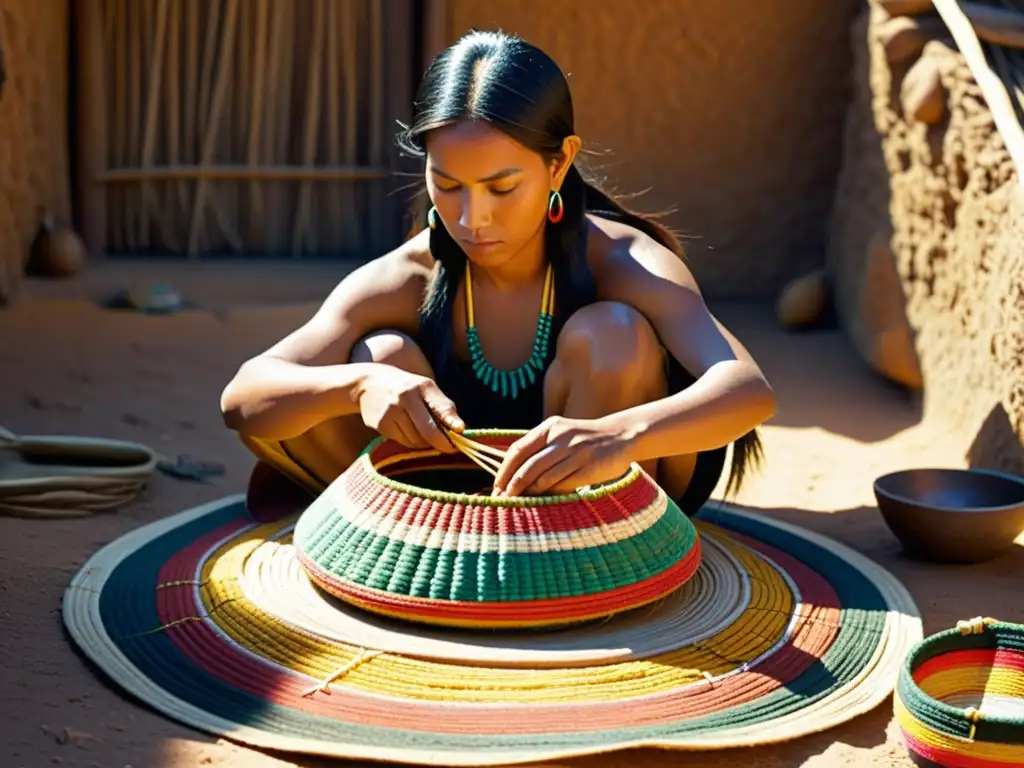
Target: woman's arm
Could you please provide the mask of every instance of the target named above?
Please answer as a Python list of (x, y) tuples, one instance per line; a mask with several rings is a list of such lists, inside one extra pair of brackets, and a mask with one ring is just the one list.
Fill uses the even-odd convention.
[(366, 334), (385, 328), (415, 334), (418, 309), (430, 271), (422, 256), (422, 238), (414, 238), (393, 252), (359, 267), (342, 280), (308, 322), (262, 353), (245, 362), (221, 394), (221, 408), (226, 426), (241, 433), (273, 439), (289, 439), (327, 419), (359, 412), (359, 396), (375, 364), (348, 364), (353, 345)]
[(710, 312), (689, 269), (679, 257), (649, 237), (626, 225), (602, 221), (596, 224), (605, 240), (593, 260), (599, 299), (624, 303), (636, 309), (649, 320), (667, 351), (698, 380), (680, 393), (609, 416), (628, 431), (633, 462), (673, 455), (710, 450), (727, 445), (773, 416), (776, 405), (773, 391), (753, 358), (720, 324)]

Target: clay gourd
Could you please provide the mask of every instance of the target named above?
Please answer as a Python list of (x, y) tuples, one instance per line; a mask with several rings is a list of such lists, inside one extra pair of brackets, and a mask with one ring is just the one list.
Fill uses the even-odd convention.
[(795, 279), (787, 285), (779, 295), (776, 306), (777, 317), (782, 327), (789, 329), (795, 329), (813, 326), (821, 321), (828, 302), (828, 289), (825, 271), (819, 269)]
[(33, 246), (28, 268), (30, 274), (48, 277), (65, 278), (77, 274), (84, 264), (86, 253), (84, 243), (75, 231), (58, 223), (53, 217), (44, 212), (40, 228)]

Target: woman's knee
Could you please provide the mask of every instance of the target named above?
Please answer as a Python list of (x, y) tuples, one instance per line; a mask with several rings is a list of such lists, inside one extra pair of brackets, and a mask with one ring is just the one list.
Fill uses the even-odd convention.
[(619, 302), (599, 302), (582, 308), (569, 317), (559, 335), (556, 346), (556, 358), (560, 358), (569, 370), (583, 372), (595, 376), (610, 374), (621, 376), (644, 376), (648, 374), (664, 375), (664, 350), (652, 325), (637, 309)]
[(361, 338), (354, 344), (349, 357), (349, 363), (377, 363), (390, 365), (408, 372), (433, 379), (433, 370), (421, 348), (409, 335), (396, 330), (382, 330), (367, 335)]

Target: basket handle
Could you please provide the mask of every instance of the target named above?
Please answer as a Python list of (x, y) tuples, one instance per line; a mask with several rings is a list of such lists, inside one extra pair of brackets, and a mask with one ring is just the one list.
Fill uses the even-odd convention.
[(995, 618), (978, 616), (968, 620), (962, 620), (957, 622), (956, 629), (961, 635), (965, 636), (975, 634), (983, 634), (986, 628), (991, 625), (997, 623)]

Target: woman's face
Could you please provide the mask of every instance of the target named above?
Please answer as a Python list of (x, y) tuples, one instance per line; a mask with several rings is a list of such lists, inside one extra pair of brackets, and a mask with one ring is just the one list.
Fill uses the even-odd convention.
[(427, 140), (426, 181), (429, 195), (446, 229), (475, 264), (494, 267), (505, 263), (541, 234), (546, 217), (551, 190), (560, 187), (568, 162), (547, 163), (541, 156), (483, 121), (462, 121), (431, 132)]

